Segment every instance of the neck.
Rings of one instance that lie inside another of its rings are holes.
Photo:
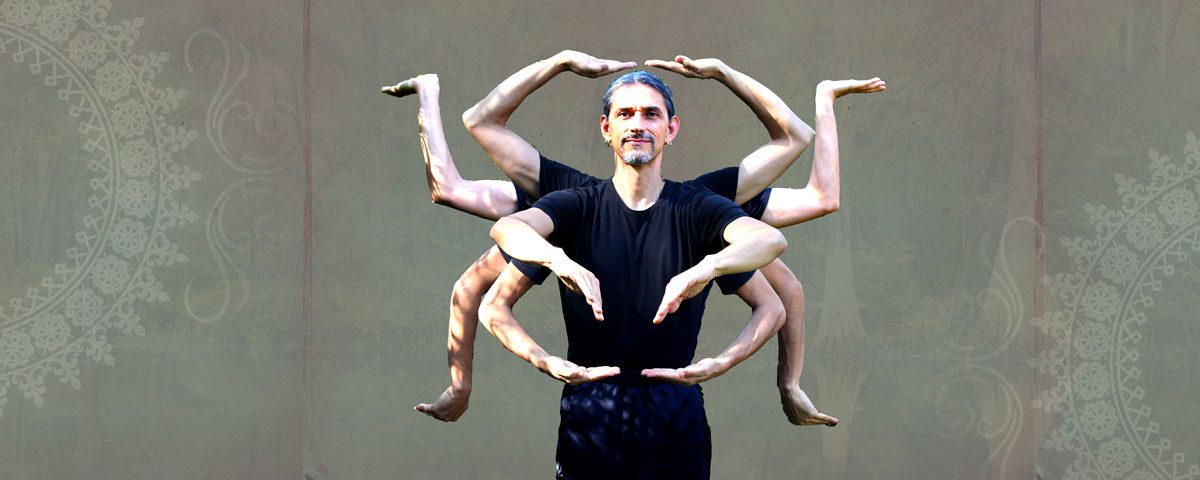
[[[627,164],[618,156],[615,157],[616,168],[613,178],[614,187],[626,206],[633,210],[644,210],[654,205],[665,185],[661,175],[661,154],[647,164],[635,167]]]

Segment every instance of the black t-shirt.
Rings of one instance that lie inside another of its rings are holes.
[[[516,186],[518,212],[527,209],[542,196],[556,191],[579,187],[587,187],[602,184],[605,180],[589,175],[567,165],[540,156],[539,183],[539,192],[526,192]],[[706,188],[720,196],[733,201],[736,197],[738,167],[726,167],[682,183]],[[720,276],[715,280],[723,294],[729,295],[735,292],[753,276],[754,271]],[[748,216],[761,220],[772,190],[768,188],[741,206]],[[520,265],[522,271],[535,283],[540,285],[551,273],[550,269],[529,265]],[[512,260],[506,253],[505,260]]]
[[[711,284],[698,295],[682,302],[680,308],[656,326],[652,321],[670,279],[724,247],[723,230],[733,221],[745,215],[736,205],[704,188],[666,180],[659,198],[650,208],[640,211],[629,209],[620,198],[611,179],[596,185],[552,192],[533,204],[551,218],[555,228],[550,240],[565,251],[568,256],[596,275],[604,302],[605,321],[596,321],[584,298],[560,284],[560,293],[569,342],[568,360],[584,366],[618,366],[627,374],[636,375],[644,368],[679,368],[689,365],[694,354],[704,306]]]

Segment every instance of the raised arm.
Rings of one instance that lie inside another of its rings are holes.
[[[824,81],[819,84],[815,92],[816,127],[813,165],[808,183],[804,189],[773,188],[762,220],[770,225],[781,228],[822,216],[838,210],[840,203],[840,165],[837,127],[833,105],[836,98],[853,93],[871,93],[886,90],[885,82],[877,78],[867,80],[856,80]]]
[[[753,277],[736,292],[751,307],[752,311],[750,319],[737,338],[716,357],[702,359],[687,367],[675,369],[659,368],[642,370],[641,374],[646,377],[664,380],[687,385],[691,385],[711,379],[721,375],[756,352],[777,332],[784,322],[784,307],[779,298],[760,272],[756,272]]]
[[[750,217],[741,217],[727,225],[721,234],[728,245],[715,254],[709,255],[696,265],[675,276],[666,286],[663,299],[652,323],[661,323],[667,315],[677,310],[681,302],[698,294],[712,280],[721,275],[751,271],[766,265],[783,253],[787,246],[786,238],[774,228]]]
[[[508,350],[548,375],[565,383],[575,384],[593,381],[621,373],[617,367],[582,367],[559,357],[548,354],[542,347],[527,334],[513,313],[512,308],[520,297],[531,288],[532,282],[513,265],[509,264],[485,296],[480,311],[480,321]]]
[[[551,57],[529,65],[507,78],[475,105],[464,113],[462,119],[467,129],[501,171],[518,186],[527,192],[537,192],[540,165],[538,152],[520,136],[508,129],[507,124],[508,119],[525,98],[558,74],[567,71],[594,78],[634,67],[636,63],[599,59],[580,52],[566,50]]]
[[[427,181],[432,201],[492,221],[516,211],[516,193],[511,182],[491,180],[465,180],[461,177],[451,156],[444,134],[439,102],[440,88],[437,75],[426,74],[389,86],[382,87],[381,92],[398,98],[416,93],[419,101],[418,118],[420,146],[424,157]]]
[[[773,183],[807,148],[814,135],[813,129],[797,116],[778,96],[765,86],[749,76],[730,67],[720,60],[711,58],[693,60],[683,55],[675,57],[675,61],[648,60],[645,65],[666,69],[691,78],[713,78],[724,84],[748,106],[767,130],[769,141],[746,157],[740,163],[736,198],[734,203],[741,204],[747,202]]]

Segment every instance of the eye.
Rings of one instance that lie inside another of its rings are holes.
[[[628,111],[622,111],[618,113],[618,116],[621,118],[627,118],[631,116],[631,113]]]

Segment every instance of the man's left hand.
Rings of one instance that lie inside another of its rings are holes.
[[[674,61],[648,60],[644,63],[647,66],[660,68],[674,72],[689,78],[705,79],[712,78],[721,79],[724,73],[726,66],[723,61],[713,58],[709,58],[693,60],[686,56],[680,55],[675,57]]]
[[[825,414],[818,411],[805,392],[797,386],[780,389],[783,410],[790,423],[799,426],[817,425],[836,426],[840,421],[836,418]]]
[[[668,314],[676,312],[682,301],[698,295],[715,276],[715,272],[712,266],[706,260],[672,278],[665,288],[663,298],[653,320],[654,324],[661,323]]]
[[[686,367],[675,369],[664,368],[644,369],[641,373],[643,377],[657,379],[689,386],[717,377],[727,370],[720,361],[712,358],[706,358]]]

